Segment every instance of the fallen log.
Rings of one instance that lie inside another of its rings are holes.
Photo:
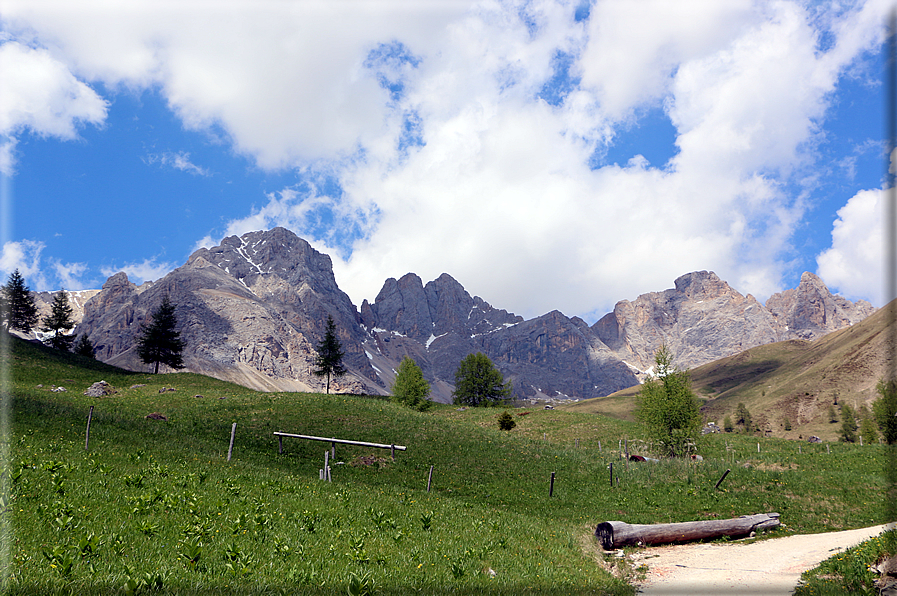
[[[723,536],[736,537],[748,536],[752,532],[774,528],[780,524],[779,513],[770,513],[743,516],[731,519],[698,521],[662,524],[630,524],[620,521],[603,522],[597,525],[595,535],[600,541],[605,551],[626,546],[659,544],[718,538]]]

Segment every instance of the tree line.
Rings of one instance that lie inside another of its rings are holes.
[[[44,344],[52,348],[91,358],[95,358],[95,348],[86,334],[76,335],[69,333],[75,326],[72,307],[69,303],[68,293],[64,289],[55,293],[49,314],[40,318],[34,296],[17,268],[0,289],[0,320],[8,332],[14,330],[27,334],[36,329],[47,335],[43,340]],[[182,352],[185,345],[176,329],[175,307],[166,295],[159,307],[152,312],[150,322],[142,325],[137,341],[137,354],[145,364],[153,365],[154,373],[158,373],[159,365],[164,364],[174,369],[184,368]]]
[[[476,407],[482,406],[486,407],[506,404],[512,396],[512,383],[504,380],[503,376],[486,355],[479,352],[467,356],[462,360],[455,374],[455,389],[453,399],[455,404]],[[394,382],[391,387],[391,399],[396,402],[420,411],[426,411],[432,403],[429,399],[431,389],[419,365],[410,356],[405,356],[398,367]],[[342,376],[347,372],[342,362],[344,355],[332,316],[328,316],[324,338],[317,345],[313,374],[326,378],[326,391],[329,395],[331,378]]]

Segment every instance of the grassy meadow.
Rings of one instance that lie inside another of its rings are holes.
[[[619,450],[627,442],[631,452],[645,454],[638,425],[596,414],[555,410],[513,410],[516,429],[499,431],[496,410],[439,406],[423,414],[380,399],[357,396],[257,392],[195,374],[139,375],[13,339],[8,363],[11,389],[2,505],[4,594],[634,594],[629,582],[637,571],[602,553],[592,535],[596,523],[611,520],[646,523],[718,518],[779,511],[784,526],[771,534],[808,533],[861,527],[883,522],[884,447],[809,443],[736,435],[711,435],[700,447],[704,462],[668,461],[625,465]],[[331,483],[318,480],[328,443],[285,438],[282,456],[273,431],[405,445],[392,462],[388,450],[337,445]],[[111,383],[117,393],[100,399],[83,396],[85,389],[99,379]],[[88,451],[84,446],[89,407],[94,406]],[[232,460],[227,455],[232,423],[237,424]],[[713,488],[727,468],[732,470],[718,489]],[[430,466],[434,466],[431,492],[426,490]],[[168,420],[146,419],[151,412],[163,414]],[[553,496],[548,496],[551,473],[555,473]]]

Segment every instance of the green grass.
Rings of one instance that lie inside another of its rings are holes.
[[[897,553],[897,531],[891,530],[823,561],[818,567],[802,574],[801,585],[795,590],[795,596],[837,596],[848,593],[867,594],[878,594],[875,583],[881,576],[872,571],[871,567],[878,564],[885,558]]]
[[[633,523],[683,521],[777,511],[787,527],[776,533],[840,530],[882,522],[883,452],[879,446],[811,445],[779,440],[762,440],[741,436],[713,436],[702,446],[705,462],[670,461],[626,466],[617,448],[628,438],[631,452],[640,453],[638,426],[588,413],[515,409],[515,430],[498,431],[496,410],[439,406],[423,414],[380,399],[315,394],[261,393],[194,374],[139,375],[14,340],[11,359],[12,392],[10,458],[5,475],[10,494],[2,504],[9,548],[5,589],[8,594],[84,593],[265,594],[425,593],[434,594],[633,594],[632,588],[603,569],[604,558],[592,535],[596,523],[617,519]],[[388,450],[337,445],[332,484],[318,480],[327,443],[284,438],[284,454],[279,455],[274,431],[407,445],[391,462]],[[82,392],[101,378],[118,389],[112,397],[88,398]],[[238,424],[232,461],[226,461],[231,424]],[[94,405],[89,452],[84,449],[86,418]],[[371,456],[382,459],[375,465],[351,465]],[[430,465],[434,466],[432,492],[425,492]],[[733,470],[718,490],[713,487],[727,468]],[[556,473],[553,497],[548,496],[550,473]],[[163,413],[168,421],[145,419],[152,412]],[[615,484],[610,486],[609,464],[614,462]]]

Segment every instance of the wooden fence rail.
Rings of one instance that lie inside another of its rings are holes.
[[[408,448],[402,445],[390,444],[384,444],[324,437],[278,432],[272,433],[278,437],[279,445],[279,453],[283,454],[283,437],[298,438],[300,439],[313,440],[331,443],[331,448],[334,453],[336,443],[343,444],[379,448],[390,449],[393,457],[395,450],[404,451]]]

